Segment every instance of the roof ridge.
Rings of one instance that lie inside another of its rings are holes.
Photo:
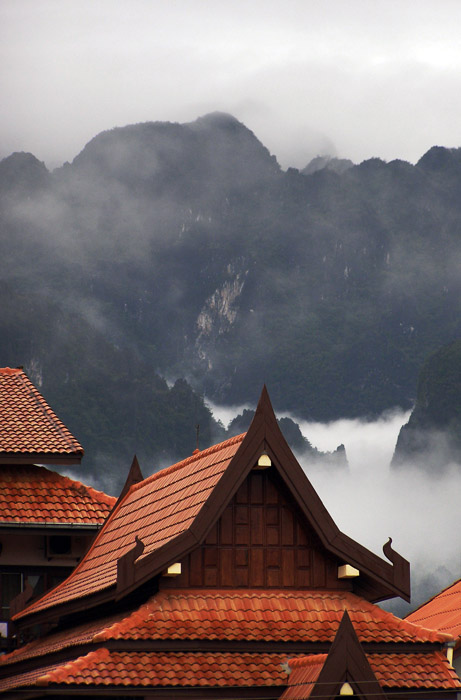
[[[248,597],[256,595],[260,598],[278,596],[282,594],[289,596],[299,595],[304,597],[308,594],[313,594],[333,599],[346,596],[351,596],[369,606],[375,607],[379,607],[350,591],[344,590],[333,591],[328,589],[321,589],[309,588],[305,589],[273,588],[269,589],[256,587],[247,589],[233,588],[222,589],[218,588],[212,588],[208,589],[202,588],[190,588],[186,589],[182,588],[171,588],[165,589],[160,593],[168,595],[173,594],[178,596],[183,595],[188,597],[196,595],[219,595],[225,597]]]
[[[200,451],[194,450],[193,454],[181,461],[160,470],[156,472],[142,481],[135,484],[131,487],[130,492],[133,492],[151,483],[160,478],[175,472],[202,458],[220,451],[226,447],[242,442],[246,434],[247,433],[242,433],[242,434],[232,437],[222,442],[204,449]]]
[[[328,655],[327,653],[311,653],[306,655],[290,658],[289,665],[292,670],[296,668],[301,668],[310,665],[318,665],[325,662]]]
[[[437,598],[441,597],[445,593],[451,588],[455,586],[461,582],[461,578],[458,578],[450,584],[437,593],[432,596],[422,603],[416,608],[405,616],[405,619],[409,618],[412,615],[417,612]]]

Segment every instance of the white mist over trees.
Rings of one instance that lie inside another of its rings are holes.
[[[326,424],[301,423],[302,431],[319,449],[328,449],[339,441],[345,444],[350,470],[325,471],[321,464],[303,463],[306,473],[341,530],[383,557],[382,546],[391,536],[395,548],[411,563],[412,585],[412,600],[410,606],[402,602],[390,601],[383,606],[400,614],[405,614],[461,575],[461,510],[458,505],[461,491],[461,464],[452,463],[443,472],[432,468],[437,455],[428,453],[415,462],[401,464],[398,470],[390,466],[400,428],[408,421],[408,412],[395,411],[386,413],[376,421],[342,420]]]

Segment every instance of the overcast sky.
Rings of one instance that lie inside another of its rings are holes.
[[[74,158],[92,136],[113,126],[142,121],[190,121],[212,110],[228,111],[246,124],[278,159],[282,166],[302,167],[317,153],[329,153],[359,161],[376,155],[388,161],[398,157],[415,162],[431,145],[461,146],[461,1],[449,0],[0,0],[0,158],[18,150],[31,151],[50,167]]]

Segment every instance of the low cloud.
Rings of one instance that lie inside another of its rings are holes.
[[[338,526],[341,530],[382,557],[382,545],[392,536],[394,549],[410,561],[412,581],[412,601],[410,606],[397,601],[386,602],[385,607],[401,615],[405,614],[461,575],[461,543],[459,539],[461,528],[461,512],[459,508],[459,494],[461,490],[461,468],[454,463],[442,470],[430,469],[421,460],[416,464],[403,464],[391,470],[390,463],[400,428],[408,419],[408,413],[397,411],[385,414],[377,421],[342,420],[327,424],[301,422],[301,429],[315,447],[323,450],[330,449],[341,443],[345,444],[350,470],[326,471],[321,464],[304,462],[303,466],[314,487]],[[434,465],[434,456],[428,453],[425,462]]]

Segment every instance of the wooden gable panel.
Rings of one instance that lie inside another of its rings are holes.
[[[271,468],[264,470],[253,470],[245,480],[216,523],[209,532],[204,543],[182,560],[182,574],[174,579],[162,579],[162,587],[225,588],[313,588],[350,590],[350,582],[337,580],[338,561],[324,549],[317,535],[310,526],[293,500],[276,471]]]

